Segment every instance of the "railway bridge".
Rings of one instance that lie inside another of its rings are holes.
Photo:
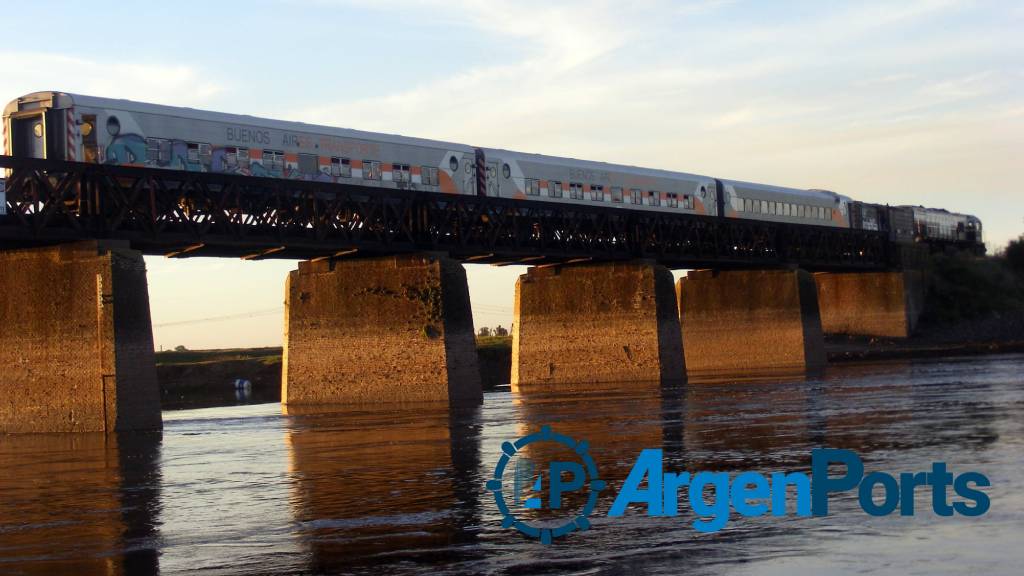
[[[149,429],[161,426],[145,268],[141,255],[237,257],[249,260],[283,258],[301,261],[287,279],[282,400],[288,404],[443,401],[478,402],[481,396],[469,295],[463,263],[531,266],[516,285],[512,383],[514,387],[575,386],[594,381],[684,380],[688,372],[814,368],[824,363],[822,332],[907,336],[917,318],[922,284],[917,251],[872,231],[587,206],[326,183],[0,156],[0,168],[9,169],[0,215],[0,285],[5,301],[0,318],[0,357],[6,367],[1,380],[0,432]],[[698,269],[673,283],[671,268]]]

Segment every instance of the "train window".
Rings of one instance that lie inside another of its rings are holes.
[[[660,206],[660,191],[649,191],[648,200],[649,198],[649,205],[654,206]]]
[[[429,186],[438,186],[438,168],[429,166],[421,166],[421,184]]]
[[[570,199],[583,199],[583,185],[580,183],[576,183],[572,182],[569,184],[570,192]]]
[[[594,201],[604,201],[604,193],[602,185],[595,185],[590,185],[591,195],[591,199]]]
[[[237,167],[237,149],[233,147],[225,147],[223,150],[223,163],[224,167],[233,170]]]
[[[540,182],[536,179],[531,179],[527,178],[525,181],[525,194],[529,196],[540,196]]]
[[[350,177],[351,175],[351,168],[349,160],[347,158],[333,157],[331,159],[330,174],[333,177],[343,177],[341,176]],[[343,174],[346,170],[342,169],[347,169],[347,174]]]
[[[632,188],[630,191],[630,200],[632,204],[642,204],[642,191],[636,188]]]
[[[285,169],[285,153],[274,150],[263,150],[263,167],[272,172],[279,172]]]
[[[551,181],[548,186],[549,192],[549,197],[557,198],[561,198],[563,194],[562,183],[559,181]]]
[[[694,198],[689,195],[683,195],[683,209],[694,209]]]
[[[150,163],[165,163],[169,158],[170,144],[168,140],[156,138],[146,138],[146,161]]]
[[[199,162],[199,146],[197,143],[193,143],[189,142],[191,143],[187,143],[187,160],[190,162]]]
[[[371,160],[363,160],[363,178],[366,180],[381,180],[381,164],[379,161]]]
[[[199,161],[204,164],[210,164],[212,157],[212,148],[210,144],[204,143],[199,143],[198,147]]]
[[[610,191],[611,193],[611,201],[617,203],[623,203],[623,189],[620,187],[611,187]]]
[[[406,164],[393,164],[392,169],[392,179],[396,182],[410,182],[410,167]]]
[[[264,150],[262,154],[262,165],[269,171],[274,171],[278,172],[283,171],[284,165],[284,155],[282,151]]]
[[[768,203],[766,200],[762,200],[758,203],[760,203],[760,213],[763,214],[768,214]]]
[[[671,208],[678,208],[678,197],[676,193],[668,193],[666,196],[667,202],[667,206]]]
[[[250,164],[249,159],[250,161],[249,150],[246,148],[236,148],[236,155],[237,163],[239,167],[244,169],[248,169]]]

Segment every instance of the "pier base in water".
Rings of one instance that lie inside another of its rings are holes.
[[[689,373],[740,373],[802,370],[819,368],[825,364],[824,345],[814,280],[810,273],[800,270],[723,271],[700,270],[691,272],[679,281],[677,288],[686,363]]]
[[[128,249],[126,245],[91,241],[53,247],[0,252],[0,291],[4,300],[0,315],[0,432],[105,432],[161,429],[160,395],[157,382],[145,265],[141,253]]]
[[[544,268],[532,268],[518,279],[516,289],[511,381],[513,387],[538,384],[561,385],[594,382],[655,381],[682,381],[685,375],[677,311],[674,298],[671,273],[663,266],[645,263],[617,263],[608,264]]]
[[[825,334],[838,334],[906,338],[911,334],[921,313],[924,296],[924,279],[921,269],[891,272],[827,273],[815,274],[822,325]]]
[[[331,404],[417,402],[479,403],[482,398],[466,273],[461,264],[446,257],[430,255],[405,255],[358,260],[302,262],[287,278],[284,351],[282,381],[282,402],[286,404]]]

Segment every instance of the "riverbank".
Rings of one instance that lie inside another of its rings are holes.
[[[194,407],[198,404],[215,404],[223,400],[239,400],[275,402],[280,400],[281,348],[256,348],[157,353],[157,370],[165,408]],[[912,337],[905,340],[833,336],[827,338],[825,347],[828,363],[941,357],[1024,352],[1024,332],[1015,332],[1017,338],[959,341],[940,335]],[[477,351],[482,383],[485,390],[491,390],[510,381],[511,367],[511,337],[489,337],[477,340]],[[236,387],[237,380],[244,382]]]
[[[156,354],[157,374],[161,389],[163,408],[168,409],[220,404],[225,400],[233,401],[274,402],[280,401],[282,350],[279,346],[266,348],[163,351]],[[511,371],[511,337],[484,337],[476,339],[479,369],[484,390],[489,390],[509,382]]]

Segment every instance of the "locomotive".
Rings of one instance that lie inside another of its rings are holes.
[[[50,91],[28,94],[10,102],[3,111],[4,154],[84,162],[358,184],[362,186],[499,197],[555,203],[601,204],[622,209],[695,214],[709,216],[883,231],[894,241],[953,245],[976,252],[984,253],[981,223],[976,217],[929,208],[862,203],[828,190],[806,190],[731,180],[696,174],[550,156],[379,133]]]

